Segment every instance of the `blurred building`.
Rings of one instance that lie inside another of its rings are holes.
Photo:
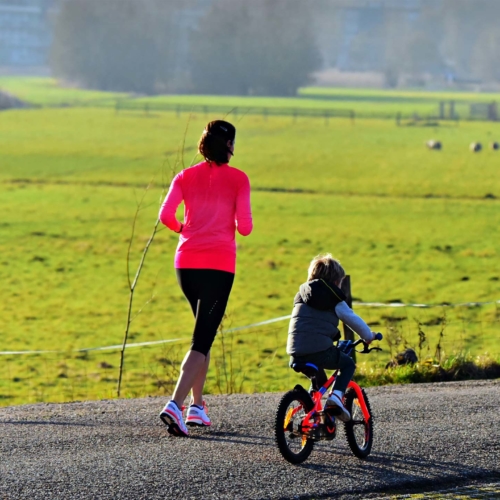
[[[48,67],[48,62],[53,29],[53,18],[57,14],[58,0],[0,0],[0,66],[15,69]],[[180,8],[175,17],[174,23],[177,43],[175,48],[176,58],[176,69],[181,73],[187,71],[187,64],[190,34],[198,25],[200,21],[215,0],[191,0],[186,8]]]
[[[0,0],[0,66],[13,68],[42,67],[47,66],[51,39],[50,11],[55,0]]]

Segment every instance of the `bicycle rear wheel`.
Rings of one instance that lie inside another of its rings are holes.
[[[288,461],[294,464],[301,463],[307,459],[312,451],[314,445],[314,441],[301,433],[301,424],[304,418],[313,407],[313,403],[311,398],[307,392],[294,389],[286,393],[281,400],[276,413],[275,426],[275,435],[278,448],[283,457]]]
[[[373,439],[373,418],[369,402],[367,397],[365,391],[361,389],[366,406],[371,417],[366,421],[362,412],[359,400],[356,392],[352,389],[348,389],[345,396],[345,406],[351,415],[351,420],[345,423],[345,432],[348,444],[351,450],[356,457],[363,459],[367,457],[371,451]]]

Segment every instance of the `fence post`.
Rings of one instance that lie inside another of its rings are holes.
[[[497,104],[494,100],[492,103],[488,105],[488,120],[493,121],[498,121],[498,117]]]
[[[355,111],[353,110],[350,111],[351,124],[354,125],[355,123]]]
[[[445,105],[444,101],[440,101],[439,106],[439,118],[440,120],[444,120],[445,118]]]
[[[346,297],[346,302],[348,306],[352,308],[352,301],[351,286],[350,275],[346,275],[342,282],[341,289]],[[343,326],[344,336],[345,340],[349,340],[354,341],[354,333],[345,323]],[[355,350],[353,350],[351,356],[355,363],[356,361],[356,355]]]
[[[396,115],[396,126],[398,126],[398,128],[401,124],[401,112],[398,112]]]
[[[176,111],[176,115],[178,119],[180,116],[180,104],[177,104]]]
[[[328,110],[325,110],[324,113],[325,121],[325,125],[328,125],[329,121],[329,119],[328,121],[329,115]]]
[[[120,105],[120,101],[118,98],[115,102],[115,114],[119,114]]]

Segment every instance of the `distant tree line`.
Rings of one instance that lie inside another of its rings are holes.
[[[368,69],[384,73],[387,86],[402,84],[416,85],[428,78],[500,83],[500,0],[419,0],[411,12],[404,7],[383,9],[383,0],[376,8],[364,2],[337,0],[61,0],[59,11],[55,18],[55,32],[51,61],[52,70],[57,77],[91,88],[127,91],[150,94],[173,92],[250,95],[294,95],[299,87],[307,84],[315,70],[336,65],[338,53],[348,51],[350,69],[361,71]],[[357,33],[347,26],[358,15],[369,19]]]
[[[159,83],[169,79],[171,75],[172,53],[171,21],[175,3],[162,0],[149,0],[142,2],[131,0],[73,0],[61,4],[61,8],[56,18],[51,57],[51,66],[55,75],[90,88],[105,90],[130,91],[144,93],[154,93]]]
[[[458,74],[465,75],[469,74],[473,78],[477,78],[487,82],[500,82],[500,32],[499,28],[500,16],[500,3],[496,0],[445,0],[442,13],[444,17],[443,26],[443,38],[439,48],[444,62]]]
[[[320,61],[315,41],[311,16],[311,0],[215,0],[208,10],[200,11],[197,0],[73,0],[62,2],[55,20],[55,29],[50,66],[57,77],[91,88],[152,94],[160,92],[177,91],[217,94],[260,95],[294,95],[299,87],[308,83],[312,72],[319,67]]]
[[[412,29],[398,32],[397,27],[391,31],[392,37],[388,40],[385,66],[386,76],[398,77],[402,74],[410,75],[417,79],[424,74],[449,74],[452,79],[459,78],[471,81],[500,82],[500,32],[498,28],[500,17],[500,3],[496,0],[445,0],[438,2],[428,0],[424,2],[419,18],[413,23]]]

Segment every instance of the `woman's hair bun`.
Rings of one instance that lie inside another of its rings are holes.
[[[203,132],[198,145],[199,152],[206,160],[214,162],[218,164],[224,164],[228,161],[227,156],[230,151],[227,145],[228,141],[234,142],[236,131],[234,126],[230,123],[222,120],[216,120],[208,123]]]

